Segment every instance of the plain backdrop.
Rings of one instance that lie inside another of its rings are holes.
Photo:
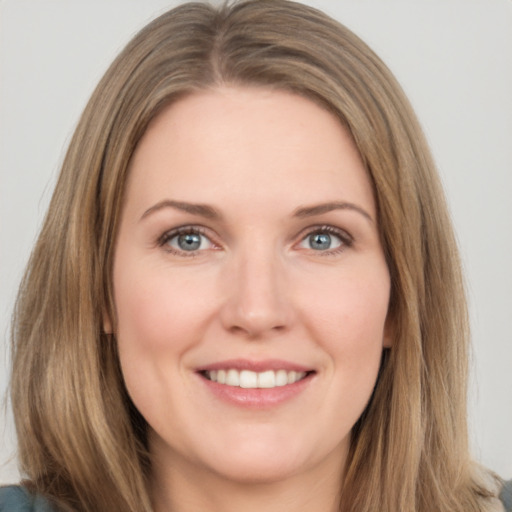
[[[474,456],[506,478],[512,477],[512,55],[512,0],[318,0],[306,2],[322,9],[344,23],[374,48],[397,76],[416,109],[434,153],[446,189],[461,248],[467,280],[474,346],[470,400],[470,424]],[[0,0],[0,394],[4,396],[8,380],[8,339],[9,321],[16,289],[48,203],[61,160],[81,110],[106,67],[131,36],[149,20],[178,2],[161,0]],[[0,410],[0,483],[16,482],[15,442],[8,404]]]

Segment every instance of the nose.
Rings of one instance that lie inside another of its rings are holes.
[[[293,316],[293,308],[288,298],[289,294],[286,283],[283,267],[275,255],[267,254],[260,250],[257,255],[253,250],[250,254],[246,253],[235,260],[225,277],[227,293],[222,307],[221,318],[224,328],[233,333],[241,334],[251,339],[263,338],[274,333],[281,332],[290,327]]]

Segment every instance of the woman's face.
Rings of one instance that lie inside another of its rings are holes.
[[[351,137],[334,116],[307,99],[289,93],[262,89],[223,88],[194,94],[167,108],[155,119],[140,142],[133,157],[115,253],[114,291],[117,319],[116,332],[123,375],[132,400],[150,426],[149,443],[155,461],[170,472],[209,473],[227,479],[248,482],[277,480],[300,474],[340,475],[348,448],[350,431],[366,406],[376,382],[382,351],[389,342],[386,327],[390,280],[378,233],[378,222],[371,185]]]

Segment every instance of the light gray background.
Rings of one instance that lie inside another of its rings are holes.
[[[468,284],[474,344],[470,426],[475,457],[505,477],[512,477],[512,79],[512,0],[318,0],[306,2],[326,10],[364,38],[391,67],[408,93],[424,127],[445,184],[461,246]],[[81,110],[107,65],[130,37],[150,19],[179,2],[166,0],[0,0],[0,394],[4,394],[8,379],[8,323],[18,282],[41,222],[63,154]],[[0,410],[0,483],[16,482],[15,443],[9,413]]]

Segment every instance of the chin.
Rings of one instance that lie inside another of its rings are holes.
[[[298,477],[302,474],[314,473],[316,467],[323,465],[326,461],[330,461],[333,471],[341,471],[340,462],[344,460],[345,443],[332,447],[291,436],[284,437],[280,436],[270,437],[261,436],[258,440],[253,437],[250,441],[240,439],[236,442],[232,442],[210,459],[209,469],[214,472],[217,476],[239,484],[274,484]]]
[[[218,477],[236,484],[245,485],[263,485],[274,484],[285,481],[308,469],[306,464],[298,464],[281,454],[276,457],[265,460],[261,459],[257,460],[239,460],[239,459],[228,461],[210,468]]]

